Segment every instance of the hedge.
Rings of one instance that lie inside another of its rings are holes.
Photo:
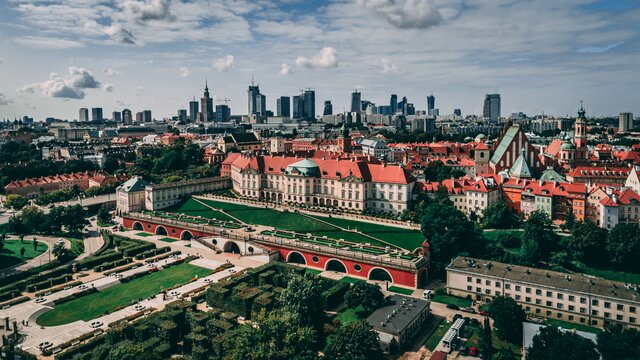
[[[135,268],[141,266],[139,263],[130,263],[129,265],[115,268],[112,270],[106,271],[102,274],[108,276],[114,273],[118,273]]]
[[[145,243],[134,247],[123,249],[124,256],[131,257],[149,250],[154,249],[155,249],[156,245],[152,243]]]
[[[63,284],[63,285],[51,288],[41,291],[35,293],[36,297],[44,296],[45,293],[53,293],[64,290],[69,287],[71,287],[79,285],[83,283],[82,281],[77,280],[67,283]]]
[[[92,256],[79,261],[76,265],[78,269],[85,268],[94,268],[105,263],[112,262],[123,258],[123,253],[119,252],[111,252],[113,253],[108,253],[104,255],[94,257]]]
[[[172,249],[168,246],[167,246],[159,248],[148,250],[138,254],[134,256],[136,260],[140,260],[145,259],[151,256],[151,257],[168,252]]]
[[[106,335],[102,335],[96,337],[90,341],[83,343],[77,345],[55,356],[55,360],[69,360],[73,359],[75,355],[90,352],[94,349],[101,345],[105,343],[106,339]]]
[[[59,277],[53,278],[48,279],[44,281],[26,286],[25,289],[26,292],[33,292],[37,291],[41,289],[45,289],[56,285],[69,282],[73,279],[72,275],[68,274],[69,275],[63,275]]]
[[[57,305],[71,301],[84,296],[99,291],[94,287],[90,287],[86,289],[79,292],[74,293],[66,297],[54,300],[54,304]]]
[[[344,301],[344,297],[345,293],[349,290],[350,284],[346,282],[339,281],[334,285],[323,292],[322,296],[326,305],[326,308],[332,308],[338,305]]]
[[[2,289],[2,292],[0,292],[0,302],[14,298],[15,296],[19,296],[21,293],[19,289],[14,286],[10,286]]]
[[[124,265],[131,263],[131,258],[124,258],[115,261],[97,266],[93,270],[97,272],[102,272],[102,271],[111,269]]]
[[[29,299],[31,299],[26,296],[20,296],[8,301],[1,303],[2,307],[7,306],[7,305],[11,306],[28,301]]]

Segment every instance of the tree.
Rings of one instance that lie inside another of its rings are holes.
[[[20,216],[25,227],[30,230],[36,232],[42,230],[42,226],[45,221],[45,215],[43,211],[39,208],[35,206],[28,206],[23,209]]]
[[[512,351],[506,348],[502,348],[493,356],[493,360],[519,360],[519,357],[515,355]]]
[[[606,327],[604,331],[597,334],[597,350],[602,356],[602,360],[633,360],[638,359],[638,349],[640,349],[640,332],[632,328],[625,328],[619,324],[615,324]]]
[[[510,211],[508,207],[501,201],[500,202],[493,204],[486,209],[483,213],[482,220],[482,224],[484,228],[504,229],[515,228],[520,227],[520,222],[516,215]]]
[[[565,238],[564,244],[568,251],[574,259],[589,265],[594,265],[603,264],[603,259],[606,260],[606,257],[602,254],[606,254],[607,230],[601,228],[589,221],[576,224],[573,228],[571,236]]]
[[[600,356],[596,350],[595,345],[592,341],[570,331],[563,331],[555,327],[548,326],[542,328],[538,334],[533,337],[532,344],[527,350],[527,359],[533,360],[561,359],[566,360],[599,360]]]
[[[33,237],[33,247],[35,253],[37,250],[38,245],[36,237]]]
[[[339,327],[337,331],[328,338],[326,347],[324,348],[325,358],[329,360],[372,360],[383,359],[383,355],[380,348],[378,335],[369,324],[363,321],[357,321]]]
[[[53,246],[52,250],[52,254],[57,258],[55,259],[61,260],[66,258],[70,255],[69,249],[66,248],[63,243],[57,243]]]
[[[607,240],[606,249],[609,253],[611,262],[615,265],[622,268],[636,272],[640,272],[640,262],[637,261],[637,254],[640,254],[640,229],[637,224],[627,223],[618,223],[609,233]]]
[[[21,216],[16,215],[14,214],[9,218],[8,225],[8,231],[17,234],[24,234],[28,231],[22,220]]]
[[[105,205],[103,204],[99,209],[98,213],[97,214],[97,221],[103,224],[108,224],[112,222],[112,216]]]
[[[4,232],[0,234],[0,250],[2,250],[4,248],[6,239],[6,232],[5,234]]]
[[[431,264],[434,270],[442,272],[445,266],[450,262],[452,258],[460,254],[465,253],[477,256],[484,250],[485,240],[480,233],[475,224],[468,220],[464,214],[452,206],[436,203],[432,203],[425,208],[421,221],[421,228],[422,232],[429,243],[432,251]]]
[[[113,345],[106,359],[107,360],[134,360],[143,358],[148,359],[158,359],[149,353],[144,351],[144,349],[139,345],[135,343],[130,340],[124,340]]]
[[[489,318],[485,316],[482,331],[482,337],[479,344],[482,357],[482,359],[492,359],[493,355],[493,349],[492,336]]]
[[[321,329],[324,321],[324,299],[322,296],[322,287],[320,283],[321,279],[315,275],[306,273],[303,275],[293,275],[289,281],[287,288],[283,291],[281,297],[283,305],[283,310],[291,313],[298,322],[299,326],[310,326],[317,330]]]
[[[25,255],[26,249],[23,247],[21,247],[20,250],[20,255],[23,259],[24,257],[24,253]]]
[[[263,321],[259,321],[259,326],[254,326],[247,324],[235,330],[232,336],[228,336],[226,347],[228,351],[224,359],[235,360],[257,359],[268,360],[294,359],[299,360],[316,360],[319,345],[317,333],[312,327],[298,327],[291,314],[273,312]]]
[[[369,313],[381,305],[384,301],[384,295],[378,285],[372,284],[363,281],[361,282],[357,282],[351,286],[351,287],[346,293],[344,298],[348,307],[353,309],[361,305],[366,312]]]
[[[494,321],[495,330],[497,334],[501,339],[506,340],[512,343],[519,344],[522,339],[522,322],[524,322],[526,318],[525,312],[521,306],[513,299],[509,297],[499,296],[494,298],[490,304],[488,312],[490,316]]]
[[[4,202],[4,206],[15,210],[19,210],[21,209],[28,204],[28,199],[19,195],[15,194],[11,194],[6,196],[6,198]]]
[[[572,231],[577,222],[575,215],[572,208],[570,206],[567,210],[567,214],[565,218],[565,222],[562,225],[562,229]]]
[[[541,262],[548,260],[551,253],[557,249],[559,244],[558,236],[553,230],[551,221],[545,212],[538,211],[534,211],[530,215],[524,226],[520,256],[523,262],[532,265],[537,265]]]

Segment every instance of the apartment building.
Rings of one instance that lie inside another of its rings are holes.
[[[514,265],[458,256],[447,266],[447,289],[449,294],[471,298],[478,301],[488,301],[497,296],[511,297],[523,307],[528,314],[555,319],[601,327],[610,322],[615,322],[634,327],[640,327],[640,286],[636,284],[628,284],[580,274],[568,274],[554,271]]]

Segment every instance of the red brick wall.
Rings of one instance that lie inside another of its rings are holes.
[[[145,221],[131,219],[124,217],[123,220],[123,226],[127,228],[132,229],[135,222],[140,222],[144,229],[143,231],[149,233],[155,234],[158,226],[161,226],[165,228],[167,232],[166,236],[171,238],[180,239],[181,234],[185,229],[179,227],[175,227],[166,225],[158,225],[154,223]],[[211,236],[211,234],[207,234],[189,229],[188,231],[191,232],[194,237],[198,237]]]

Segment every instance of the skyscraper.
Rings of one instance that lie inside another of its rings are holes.
[[[224,105],[220,104],[222,105],[216,105],[216,109],[214,117],[216,122],[224,122],[228,121],[231,115],[230,107],[229,106],[225,104]]]
[[[454,109],[453,114],[456,116],[462,116],[462,114],[461,109]]]
[[[86,108],[80,108],[79,111],[79,119],[77,119],[81,122],[84,122],[89,121],[89,110]]]
[[[281,97],[277,99],[277,116],[280,117],[291,117],[290,104],[290,97],[286,96],[281,96]]]
[[[92,108],[91,111],[91,120],[95,122],[102,122],[103,120],[103,109],[98,107],[96,108]]]
[[[304,99],[302,95],[298,95],[293,97],[293,118],[295,119],[299,119],[303,117],[304,109]]]
[[[201,105],[203,120],[203,122],[208,122],[213,121],[213,102],[211,96],[210,98],[208,87],[207,80],[205,80],[205,90],[202,98],[201,99]]]
[[[328,100],[324,102],[323,116],[324,115],[332,115],[333,111],[332,105],[331,101]]]
[[[142,118],[143,122],[152,122],[152,114],[151,110],[143,110],[142,114]]]
[[[393,94],[392,93],[390,100],[391,115],[395,115],[398,109],[398,104],[397,95]]]
[[[620,133],[624,133],[633,130],[633,114],[629,112],[624,112],[619,114],[619,127],[618,132]]]
[[[256,108],[254,113],[252,114],[256,114],[262,116],[266,116],[266,96],[262,94],[258,93],[255,97],[255,102]]]
[[[248,89],[248,115],[257,114],[259,110],[257,102],[259,100],[257,99],[260,94],[259,85],[255,85],[252,77],[252,81],[251,84]]]
[[[483,113],[483,117],[493,123],[497,123],[500,119],[501,107],[501,101],[500,94],[486,94],[484,102]]]
[[[360,92],[356,90],[351,95],[351,112],[356,112],[360,113],[362,111],[362,107],[361,94]]]
[[[187,110],[185,109],[179,109],[178,112],[178,120],[183,122],[186,123],[188,119],[187,118]]]
[[[199,106],[198,102],[197,102],[194,97],[193,101],[190,101],[189,104],[189,119],[192,123],[196,121],[198,112],[199,110]]]
[[[431,115],[431,111],[435,109],[435,97],[432,95],[428,96],[427,97],[427,114],[430,115]]]
[[[305,90],[303,96],[304,96],[303,111],[303,118],[311,120],[315,119],[315,91],[311,90],[307,89],[309,90]]]
[[[112,112],[112,122],[113,120],[116,124],[121,122],[122,120],[121,113],[117,111],[113,111],[115,112]]]
[[[125,125],[131,125],[133,121],[132,113],[130,109],[123,109],[122,114],[122,118],[124,126]]]
[[[398,102],[398,107],[397,109],[399,113],[400,111],[402,115],[407,115],[408,113],[408,107],[407,109],[408,102],[406,97],[403,97],[401,102],[399,104]]]

